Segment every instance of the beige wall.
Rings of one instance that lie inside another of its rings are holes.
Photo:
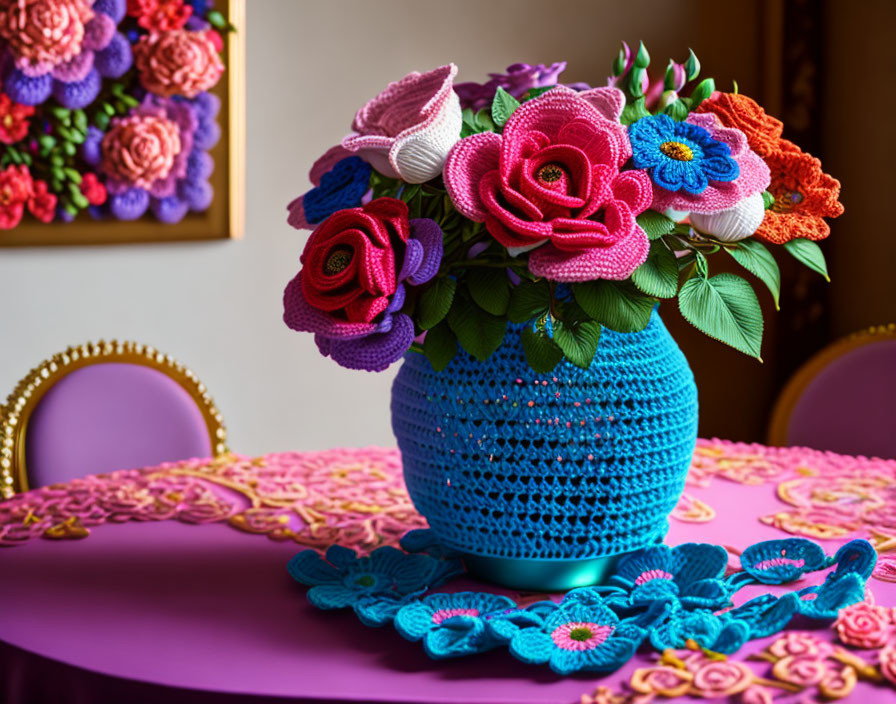
[[[241,242],[102,248],[0,250],[0,395],[36,362],[71,343],[112,336],[150,342],[192,366],[209,385],[228,421],[233,447],[244,452],[392,443],[387,410],[391,373],[375,375],[345,371],[319,356],[310,336],[290,333],[280,322],[280,295],[285,282],[294,274],[305,235],[285,225],[285,203],[308,187],[306,173],[315,157],[345,134],[355,110],[387,83],[414,69],[427,69],[451,60],[461,65],[460,80],[478,79],[515,61],[542,62],[569,59],[567,78],[601,84],[620,38],[646,40],[660,67],[672,53],[681,60],[690,44],[724,87],[734,76],[747,93],[758,89],[760,65],[758,4],[689,1],[452,0],[251,0],[248,4],[248,154],[247,233]],[[722,36],[708,29],[718,21],[736,29]]]

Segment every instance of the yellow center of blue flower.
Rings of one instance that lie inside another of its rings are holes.
[[[662,153],[670,158],[680,161],[689,161],[693,160],[694,156],[692,149],[686,144],[676,141],[667,141],[660,144],[659,148]]]
[[[580,627],[572,629],[569,633],[569,638],[574,641],[586,641],[591,638],[593,634],[592,634],[591,630],[585,627]]]
[[[346,269],[350,263],[353,255],[352,251],[347,248],[340,247],[333,250],[329,255],[325,263],[324,268],[325,273],[329,275],[334,275],[340,273]]]

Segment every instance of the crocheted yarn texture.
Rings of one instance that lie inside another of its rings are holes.
[[[483,363],[461,352],[443,372],[435,373],[424,355],[408,353],[392,387],[392,423],[402,456],[406,486],[418,511],[423,514],[445,547],[469,554],[518,558],[581,559],[616,555],[662,542],[668,528],[668,517],[680,497],[696,441],[697,399],[693,376],[684,357],[655,311],[647,328],[638,334],[619,334],[604,329],[592,366],[585,370],[563,361],[548,375],[537,375],[527,366],[518,328],[511,328],[498,351]]]

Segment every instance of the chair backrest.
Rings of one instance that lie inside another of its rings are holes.
[[[829,345],[803,365],[791,379],[779,397],[774,410],[769,430],[769,445],[800,445],[847,454],[896,458],[896,325],[878,327],[852,335]]]
[[[35,368],[18,385],[0,412],[0,496],[5,497],[32,488],[61,482],[84,475],[153,465],[168,461],[220,455],[227,451],[223,420],[205,388],[192,372],[154,348],[130,342],[101,342],[68,349]]]

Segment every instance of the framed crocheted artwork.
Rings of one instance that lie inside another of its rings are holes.
[[[244,202],[244,32],[245,0],[6,0],[0,7],[0,246],[95,244],[233,238],[242,235]]]

